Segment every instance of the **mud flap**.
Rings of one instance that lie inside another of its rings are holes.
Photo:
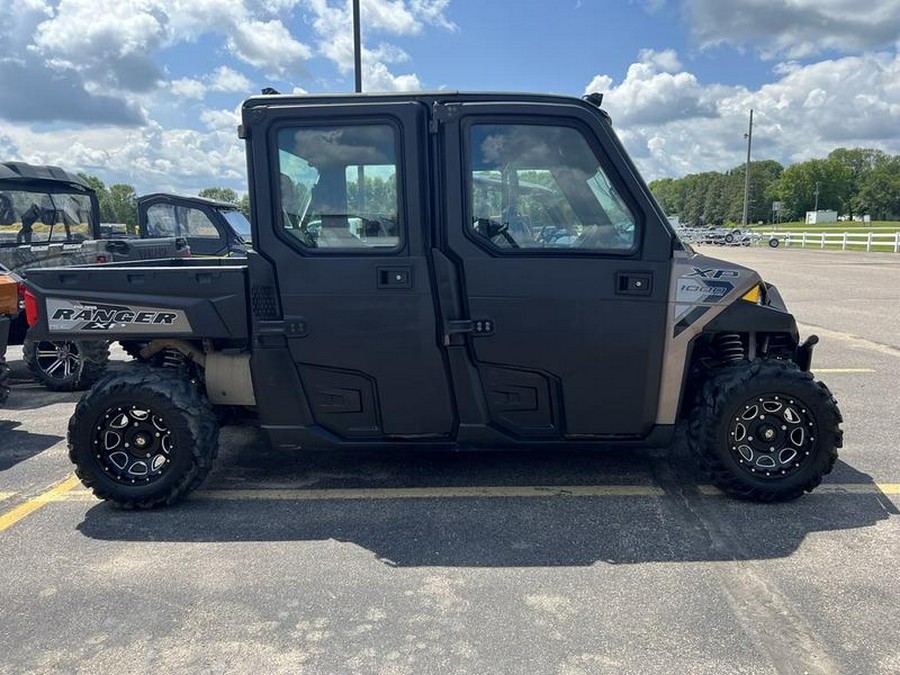
[[[795,363],[799,366],[802,371],[810,371],[813,349],[819,341],[818,335],[811,335],[801,344],[796,349],[794,359]]]

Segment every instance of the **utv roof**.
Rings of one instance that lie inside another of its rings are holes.
[[[175,200],[209,206],[218,209],[239,210],[239,205],[233,203],[204,197],[180,195],[172,193],[158,192],[139,196],[137,202],[141,203],[158,198],[162,198]]]
[[[519,92],[418,91],[420,92],[388,92],[321,94],[293,94],[267,93],[250,97],[243,104],[244,108],[276,104],[295,103],[333,103],[363,101],[372,103],[379,102],[418,100],[427,103],[504,102],[562,103],[586,106],[595,109],[599,109],[598,102],[602,101],[602,96],[594,94],[582,98],[566,95]]]
[[[59,167],[50,165],[33,165],[22,162],[5,162],[0,164],[0,184],[37,188],[49,187],[54,185],[68,187],[87,192],[93,192],[92,188],[80,177]]]

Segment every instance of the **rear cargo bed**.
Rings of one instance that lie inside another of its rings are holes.
[[[38,317],[33,329],[35,337],[57,339],[144,340],[163,338],[221,339],[242,342],[248,340],[247,266],[230,259],[174,259],[28,270],[27,286],[35,298]]]

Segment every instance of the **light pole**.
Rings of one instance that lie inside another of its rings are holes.
[[[362,93],[361,45],[360,0],[352,0],[353,26],[354,56],[355,82],[355,93]],[[361,214],[364,210],[365,202],[365,169],[361,163],[357,168],[357,205]]]
[[[361,52],[360,4],[360,0],[353,0],[352,4],[353,20],[354,59],[355,77],[355,92],[358,93],[362,92]]]
[[[820,181],[816,181],[815,198],[815,202],[814,211],[818,212],[818,208],[820,189]]]
[[[752,132],[753,124],[753,111],[751,108],[750,112],[748,133],[743,136],[747,139],[747,156],[745,170],[744,200],[743,205],[743,211],[742,226],[745,230],[748,224],[749,208],[750,163],[751,159]]]

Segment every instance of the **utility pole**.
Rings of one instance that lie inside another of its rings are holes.
[[[360,0],[352,0],[353,26],[354,58],[355,80],[355,93],[362,93],[361,46]],[[357,168],[357,207],[360,213],[365,212],[365,168],[360,164]]]
[[[354,59],[355,77],[355,92],[358,93],[362,92],[361,50],[360,6],[360,0],[353,0],[352,4],[353,20]]]
[[[742,228],[748,227],[749,205],[750,166],[751,156],[752,134],[753,122],[753,111],[751,108],[749,119],[749,127],[748,132],[744,136],[747,140],[747,156],[745,170],[744,200],[743,205],[743,209]]]
[[[818,208],[820,189],[820,181],[816,181],[815,198],[815,204],[814,211],[818,212]]]

